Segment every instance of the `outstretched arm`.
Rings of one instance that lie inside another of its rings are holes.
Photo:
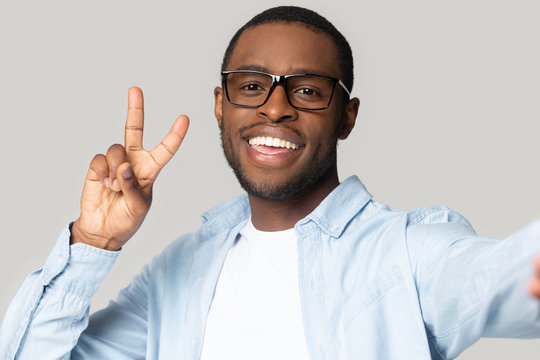
[[[540,243],[537,238],[540,233],[540,221],[536,221],[502,240],[478,236],[470,226],[457,223],[423,224],[412,226],[408,229],[408,241],[415,266],[415,275],[418,286],[424,321],[432,349],[439,352],[443,358],[456,358],[461,352],[482,337],[519,338],[539,337],[540,325],[539,319],[540,309],[538,299],[532,297],[527,289],[527,283],[531,277],[531,266],[540,252]]]

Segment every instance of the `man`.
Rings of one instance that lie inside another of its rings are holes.
[[[220,127],[224,154],[247,193],[215,208],[203,216],[204,224],[197,232],[180,237],[139,274],[109,307],[93,315],[88,324],[88,308],[91,297],[121,249],[141,224],[151,204],[153,184],[161,169],[178,149],[187,130],[187,117],[180,115],[163,141],[149,153],[142,148],[143,102],[141,90],[131,88],[124,146],[114,145],[92,160],[83,188],[80,218],[64,231],[43,269],[29,276],[7,313],[0,340],[2,358],[87,358],[108,359],[159,358],[214,359],[219,358],[404,359],[453,358],[481,336],[539,336],[538,304],[527,292],[526,285],[533,259],[540,250],[537,238],[540,224],[535,223],[502,242],[477,236],[464,218],[445,208],[426,208],[401,213],[375,202],[356,177],[339,183],[336,164],[336,140],[346,139],[353,128],[360,101],[349,96],[353,85],[352,56],[346,40],[325,19],[306,9],[282,7],[262,12],[237,32],[225,54],[222,70],[222,86],[215,89],[215,114]],[[540,298],[539,274],[530,283],[530,292]]]

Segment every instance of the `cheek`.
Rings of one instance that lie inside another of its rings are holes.
[[[229,116],[223,115],[220,123],[220,137],[222,145],[225,155],[229,157],[234,156],[238,156],[233,154],[238,152],[238,140],[234,137],[238,136],[238,131],[236,127],[232,126],[234,123],[231,119],[230,113]]]
[[[330,119],[321,119],[322,121],[326,121],[326,126],[320,126],[315,129],[310,129],[310,134],[309,136],[313,143],[318,145],[318,147],[327,148],[336,144],[338,139],[341,132],[341,124],[336,124],[333,126],[329,123]]]
[[[228,131],[228,132],[234,135],[238,135],[239,131],[248,123],[253,116],[253,109],[239,107],[226,102],[223,106],[222,114],[220,123],[220,127],[222,131],[225,127]]]

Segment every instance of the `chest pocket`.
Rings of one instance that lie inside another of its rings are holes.
[[[407,288],[406,283],[399,267],[393,266],[380,272],[378,276],[372,279],[364,286],[359,286],[358,291],[350,297],[343,310],[343,328],[345,339],[345,346],[348,358],[409,359],[430,359],[422,320],[417,314],[411,292]]]
[[[361,315],[364,311],[368,311],[370,307],[375,306],[380,302],[387,293],[400,284],[404,286],[403,281],[403,277],[398,266],[392,266],[392,267],[382,272],[375,278],[369,281],[367,285],[363,287],[360,287],[359,292],[354,294],[346,303],[344,315],[344,323],[345,331],[347,331],[348,327],[353,323],[356,317]]]

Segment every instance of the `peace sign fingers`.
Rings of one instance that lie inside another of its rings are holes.
[[[143,147],[144,107],[142,90],[134,86],[128,90],[128,111],[125,129],[125,146],[115,144],[109,148],[106,155],[97,154],[91,162],[81,198],[81,214],[72,227],[71,243],[79,242],[111,250],[116,250],[122,247],[137,230],[142,223],[151,205],[153,184],[160,171],[176,152],[180,146],[187,131],[189,120],[187,116],[182,115],[177,118],[168,134],[164,138],[152,151],[146,151]]]
[[[139,151],[143,150],[144,110],[144,104],[143,95],[141,89],[137,87],[131,87],[128,92],[128,111],[125,129],[125,147],[127,152]],[[158,167],[158,173],[174,155],[180,146],[187,131],[189,124],[189,118],[185,115],[181,115],[176,120],[168,134],[165,137],[149,154],[156,166]]]

